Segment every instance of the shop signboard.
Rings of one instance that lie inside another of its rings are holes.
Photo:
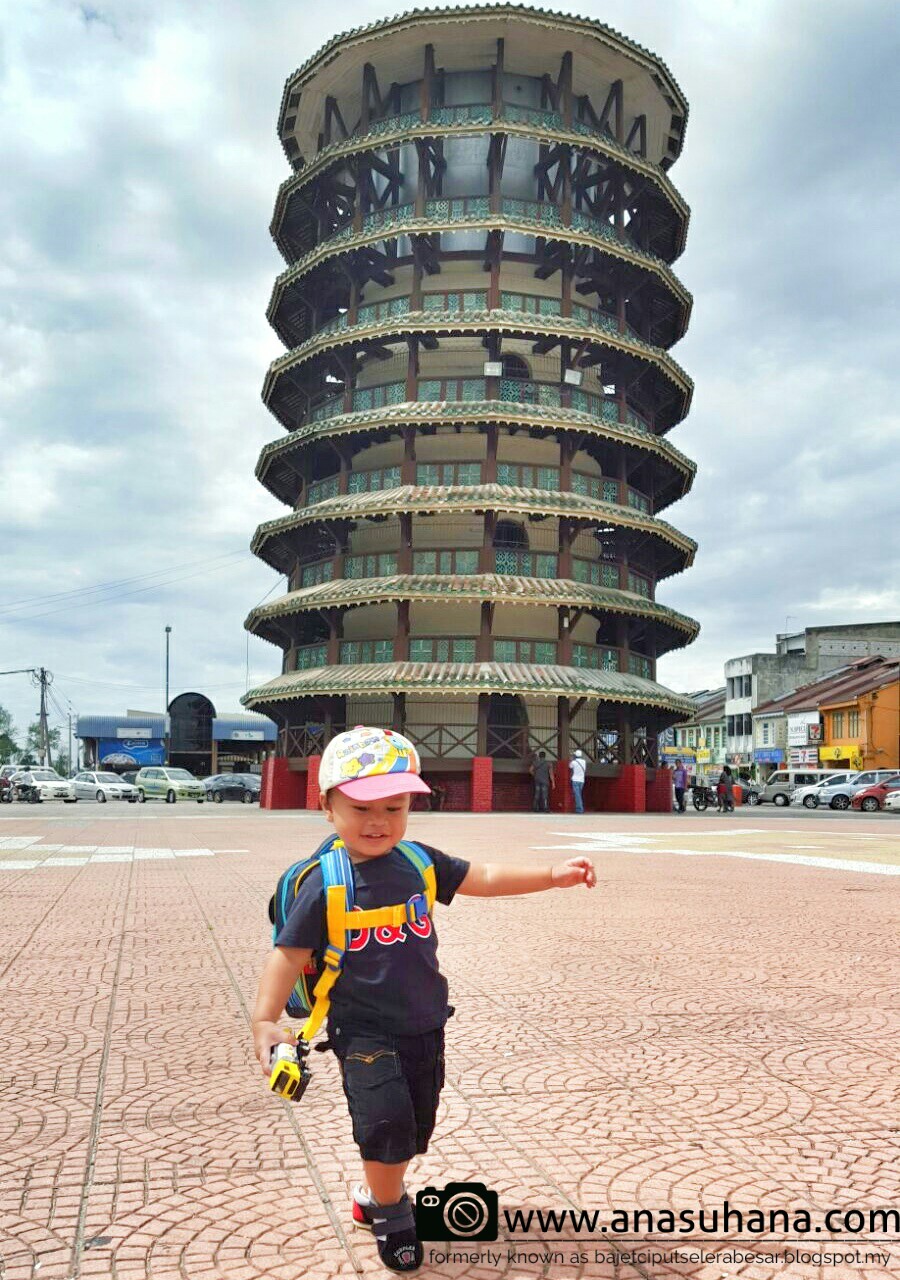
[[[707,764],[711,761],[712,751],[708,748],[699,748],[696,753],[696,760],[698,764]]]
[[[780,764],[784,763],[784,751],[780,748],[756,748],[754,751],[754,758],[757,763]]]
[[[685,747],[663,746],[660,753],[670,759],[676,759],[680,758],[686,761],[695,760],[695,753],[694,749]]]
[[[819,740],[819,715],[817,711],[794,713],[787,717],[788,747],[806,747],[810,742]],[[811,732],[814,728],[816,734],[815,739]]]
[[[230,736],[232,741],[265,741],[265,736],[264,731],[260,730],[234,730]]]
[[[803,748],[791,748],[789,762],[790,766],[814,766],[819,764],[819,753],[818,748],[812,747],[807,747]]]

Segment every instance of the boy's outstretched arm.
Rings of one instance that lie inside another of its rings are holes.
[[[596,875],[591,860],[586,857],[575,857],[562,862],[541,867],[510,866],[488,863],[472,864],[457,892],[464,895],[489,897],[513,895],[535,892],[556,888],[567,888],[582,884],[591,889],[596,885]]]

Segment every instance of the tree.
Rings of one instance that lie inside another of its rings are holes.
[[[34,760],[41,761],[41,738],[40,721],[36,720],[28,728],[26,738],[25,750]],[[60,748],[60,728],[48,728],[48,734],[50,753],[50,759],[55,758]]]
[[[19,756],[19,747],[15,740],[15,732],[11,714],[0,705],[0,764],[10,763]]]

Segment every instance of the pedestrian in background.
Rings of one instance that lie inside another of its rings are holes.
[[[576,813],[584,814],[583,793],[587,764],[586,759],[580,749],[576,749],[569,765],[571,783]]]
[[[533,811],[545,813],[549,812],[549,794],[555,784],[550,762],[546,758],[546,753],[541,749],[532,764],[531,769],[533,784]]]
[[[726,765],[720,774],[717,784],[717,794],[718,808],[720,812],[730,812],[734,811],[733,777],[730,767]]]
[[[673,774],[673,782],[675,798],[676,812],[685,813],[685,793],[687,781],[687,772],[681,759],[676,759],[675,768]]]

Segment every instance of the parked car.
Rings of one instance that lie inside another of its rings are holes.
[[[34,803],[41,803],[46,800],[60,799],[67,803],[75,803],[77,799],[72,782],[62,778],[55,769],[43,767],[31,769],[14,774],[11,780],[16,800]]]
[[[897,775],[897,770],[870,770],[855,774],[850,780],[831,788],[819,788],[819,802],[827,805],[834,810],[848,810],[854,796],[860,792]]]
[[[204,784],[187,770],[182,768],[162,767],[145,767],[138,771],[135,782],[138,794],[138,802],[143,803],[149,799],[160,799],[173,804],[179,799],[191,799],[203,804],[206,798]]]
[[[768,777],[760,793],[760,803],[770,801],[776,805],[785,806],[790,803],[791,793],[799,787],[821,783],[828,776],[829,770],[805,767],[791,768],[778,769]]]
[[[832,774],[812,784],[798,787],[790,794],[790,803],[803,806],[809,809],[817,808],[820,802],[819,793],[852,780],[856,775],[855,771],[836,771]],[[821,803],[828,803],[824,799]]]
[[[878,812],[883,806],[887,794],[900,791],[900,775],[896,775],[857,792],[851,799],[851,807],[856,810],[861,810],[867,812]]]
[[[884,799],[883,806],[885,812],[891,812],[900,813],[900,791],[889,791]]]
[[[226,800],[234,800],[249,804],[259,800],[261,791],[261,779],[258,775],[242,773],[212,775],[202,781],[208,798],[216,803],[221,803]]]
[[[137,802],[137,788],[131,784],[122,780],[119,775],[111,772],[91,771],[84,771],[74,775],[73,784],[76,796],[80,799],[95,800],[99,803],[105,803],[109,800],[127,800],[131,802]]]

